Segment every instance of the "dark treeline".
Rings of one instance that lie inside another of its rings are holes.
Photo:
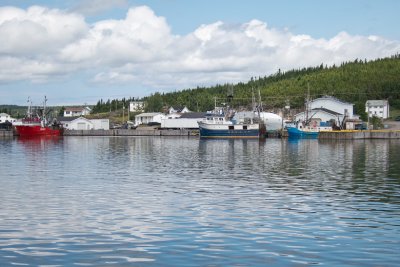
[[[214,98],[225,99],[230,88],[233,88],[234,98],[242,101],[250,104],[253,94],[257,95],[259,90],[265,109],[281,108],[288,104],[294,108],[300,108],[304,105],[304,101],[307,93],[307,88],[310,88],[311,97],[315,98],[325,95],[329,95],[355,104],[355,112],[364,113],[365,102],[369,99],[388,99],[392,107],[400,110],[400,53],[389,58],[379,59],[372,61],[358,60],[343,63],[339,66],[334,65],[329,67],[323,65],[284,72],[280,71],[273,75],[262,77],[252,77],[249,82],[245,83],[218,85],[211,87],[201,87],[163,94],[157,93],[145,98],[148,111],[161,111],[164,106],[185,106],[194,111],[203,111],[212,109],[214,105]]]
[[[280,70],[273,75],[261,77],[251,77],[250,81],[244,83],[217,85],[210,87],[200,87],[167,93],[156,93],[142,99],[146,102],[146,111],[161,111],[170,106],[186,106],[193,111],[205,111],[213,109],[216,97],[219,105],[225,101],[229,92],[233,92],[233,99],[241,105],[250,105],[253,94],[257,99],[259,91],[265,109],[281,108],[288,104],[293,108],[302,108],[309,87],[311,98],[315,98],[325,95],[330,95],[355,104],[355,112],[359,114],[364,112],[365,102],[370,99],[388,99],[392,108],[400,109],[400,53],[391,57],[370,61],[357,59],[351,62],[345,62],[338,66],[327,66],[323,64],[313,67],[292,70],[284,72]],[[109,112],[110,110],[121,109],[124,104],[126,109],[133,98],[128,99],[99,101],[92,111],[97,112]]]
[[[109,112],[122,109],[125,107],[125,109],[129,109],[129,104],[130,102],[135,100],[135,98],[131,97],[127,99],[125,98],[120,99],[122,100],[114,99],[112,100],[108,99],[107,101],[103,101],[103,99],[100,99],[94,107],[93,105],[92,112],[95,113],[100,113]]]

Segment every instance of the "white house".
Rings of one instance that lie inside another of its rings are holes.
[[[359,117],[353,113],[353,108],[354,104],[345,102],[333,97],[329,96],[323,96],[325,97],[318,98],[308,102],[309,111],[308,114],[305,111],[295,115],[295,121],[304,121],[307,116],[313,123],[320,125],[326,123],[330,121],[335,121],[336,125],[342,125],[344,120],[349,119],[358,119]]]
[[[60,118],[60,122],[63,126],[65,129],[74,130],[98,130],[100,129],[109,130],[109,119],[92,119],[90,120],[83,117],[74,118],[68,117],[62,117],[64,118]]]
[[[365,110],[369,117],[371,117],[375,116],[380,118],[387,119],[389,116],[389,104],[388,100],[367,100],[365,105],[366,109]]]
[[[64,117],[73,117],[89,115],[91,113],[91,109],[88,107],[66,107],[64,111]]]
[[[129,111],[132,112],[143,112],[145,107],[145,102],[141,101],[131,101],[129,105]]]
[[[13,123],[17,121],[16,119],[11,117],[9,114],[5,113],[0,113],[0,123],[3,123],[7,121]]]
[[[162,119],[166,118],[164,117],[166,116],[162,113],[158,112],[153,112],[155,113],[142,113],[138,115],[135,116],[135,125],[146,124],[153,122],[161,123]]]
[[[179,118],[184,114],[180,113],[169,113],[171,114],[166,114],[165,117],[165,119],[174,119]]]
[[[191,112],[186,106],[182,107],[175,107],[171,106],[168,110],[169,115],[170,114],[177,113],[186,113]]]

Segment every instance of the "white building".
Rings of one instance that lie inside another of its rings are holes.
[[[16,119],[11,117],[9,114],[5,113],[0,113],[0,123],[3,123],[7,121],[13,123],[17,121]]]
[[[140,114],[135,116],[135,125],[147,124],[151,122],[161,123],[162,119],[166,118],[164,117],[166,116],[162,113],[158,112],[153,112],[155,113],[142,113]]]
[[[325,97],[318,98],[314,100],[310,101],[310,109],[323,108],[324,108],[343,115],[344,116],[346,115],[347,118],[354,118],[353,108],[354,104],[342,101],[336,98],[329,96],[323,96]]]
[[[201,121],[204,117],[206,113],[200,112],[189,112],[183,114],[182,113],[180,117],[174,117],[167,115],[165,119],[162,119],[161,124],[161,128],[174,129],[197,129],[199,128],[198,123],[198,121]]]
[[[143,112],[145,107],[145,102],[141,101],[131,101],[129,105],[129,111],[132,112]]]
[[[60,119],[60,123],[62,124],[65,129],[74,130],[97,130],[101,129],[105,130],[109,130],[109,119],[92,119],[90,120],[83,117],[73,118],[65,117]]]
[[[349,119],[358,119],[358,116],[354,115],[353,110],[354,104],[345,102],[333,97],[326,96],[313,100],[308,103],[308,108],[309,110],[308,115],[305,111],[295,115],[295,121],[305,121],[306,117],[310,120],[315,124],[320,125],[326,123],[330,121],[335,121],[336,125],[343,125],[344,120]]]
[[[88,107],[66,107],[64,111],[64,117],[73,117],[89,115],[91,113],[91,109]]]
[[[389,104],[388,100],[368,100],[367,102],[366,100],[365,111],[369,117],[373,117],[373,116],[381,118],[386,119],[389,117]]]

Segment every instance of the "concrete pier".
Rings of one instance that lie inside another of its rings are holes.
[[[189,130],[185,129],[175,130],[143,129],[139,130],[125,129],[114,129],[110,130],[64,130],[64,136],[199,136],[199,130]],[[328,131],[319,133],[319,139],[344,140],[373,139],[400,139],[400,130],[370,130],[358,131],[345,130],[341,131]],[[287,132],[285,131],[280,134],[274,133],[270,133],[267,138],[287,137]]]
[[[153,129],[143,130],[121,129],[113,129],[111,130],[64,130],[64,136],[196,136],[199,134],[198,130],[189,130],[185,129],[177,130],[161,130]]]
[[[400,139],[400,130],[367,130],[353,131],[349,131],[343,130],[345,131],[332,131],[320,132],[318,138],[321,139],[343,140],[347,140],[351,139],[355,140],[360,139]]]
[[[0,138],[12,138],[13,136],[13,131],[11,130],[0,130]]]

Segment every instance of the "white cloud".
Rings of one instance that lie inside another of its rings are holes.
[[[74,14],[67,14],[61,11],[55,9],[51,10],[42,7],[34,6],[24,10],[8,7],[0,8],[0,41],[2,45],[0,47],[0,53],[9,55],[35,57],[45,54],[47,55],[53,53],[61,47],[83,36],[87,33],[88,27],[82,16]]]
[[[0,7],[0,64],[5,67],[0,68],[0,82],[23,80],[42,82],[68,75],[71,80],[84,73],[93,76],[86,79],[94,83],[127,84],[146,86],[158,89],[177,89],[228,82],[247,81],[251,76],[268,75],[277,71],[277,69],[286,70],[324,64],[336,64],[357,58],[370,59],[392,55],[400,51],[400,42],[384,39],[378,36],[353,36],[343,31],[330,39],[316,39],[306,34],[296,35],[285,29],[281,30],[268,27],[265,22],[255,20],[239,25],[230,25],[220,21],[212,24],[202,25],[191,33],[184,36],[173,35],[165,18],[156,15],[149,7],[141,6],[129,9],[125,18],[120,20],[102,20],[90,25],[85,22],[84,17],[75,13],[40,7],[31,7],[26,10],[10,7]]]

